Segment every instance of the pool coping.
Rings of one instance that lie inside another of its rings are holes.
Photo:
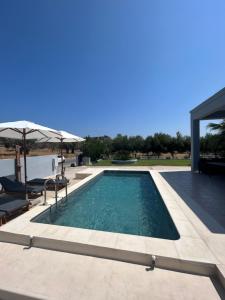
[[[112,259],[146,265],[151,265],[152,261],[152,255],[156,255],[156,266],[173,270],[195,273],[201,275],[211,275],[219,272],[221,278],[224,280],[224,272],[217,271],[220,263],[204,241],[198,228],[207,231],[206,228],[203,228],[201,222],[179,196],[165,180],[161,175],[159,171],[141,167],[142,168],[129,168],[130,171],[149,171],[156,186],[178,231],[180,235],[180,239],[176,240],[168,240],[156,238],[93,230],[60,226],[49,224],[44,224],[31,222],[32,219],[48,208],[40,204],[27,212],[6,224],[0,228],[0,242],[7,242],[16,243],[28,246],[32,241],[32,246],[42,248]],[[83,173],[92,174],[73,185],[68,188],[68,193],[70,193],[87,183],[106,170],[114,170],[127,171],[127,169],[122,167],[114,168],[92,168],[90,172],[80,172]],[[48,200],[48,206],[54,204],[54,197]],[[60,191],[59,198],[65,197],[65,191]],[[199,222],[198,227],[193,225]]]
[[[78,189],[82,189],[84,187],[92,181],[95,181],[100,176],[104,173],[113,172],[119,172],[124,173],[122,172],[127,172],[131,173],[131,172],[139,174],[143,173],[147,175],[150,179],[151,183],[156,190],[158,194],[160,199],[158,200],[164,202],[159,191],[158,190],[154,180],[152,177],[151,173],[148,171],[141,171],[133,170],[129,171],[125,170],[104,170],[83,184],[72,192],[70,194],[74,192],[78,191]],[[177,240],[181,237],[180,236],[177,229],[167,208],[165,204],[163,208],[165,208],[166,214],[171,220],[174,227],[174,230],[177,231],[177,238],[172,239],[168,238],[162,238],[154,236],[142,235],[137,234],[139,233],[125,233],[121,232],[122,235],[123,234],[135,236],[139,236],[157,238],[165,240]],[[97,229],[88,228],[65,225],[55,224],[57,226],[64,226],[72,228],[77,228],[86,229],[94,231],[100,231],[114,233],[120,233],[120,232],[108,231]],[[54,225],[47,222],[46,223],[44,222],[38,221],[38,218],[48,210],[46,209],[38,215],[31,219],[31,222],[35,222],[45,224]],[[78,173],[77,175],[76,173],[76,178],[77,178],[83,179],[92,174],[88,173],[90,174],[84,173]],[[58,202],[62,201],[66,203],[66,199],[64,198],[65,199],[60,199]],[[56,205],[57,204],[54,204],[54,210]]]

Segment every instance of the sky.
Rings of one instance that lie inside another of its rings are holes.
[[[0,101],[1,107],[0,122],[20,120],[29,120],[56,129],[65,130],[81,136],[91,136],[104,135],[114,136],[118,133],[130,135],[150,135],[156,132],[163,132],[173,135],[178,131],[184,134],[190,134],[189,111],[213,94],[225,86],[225,0],[191,0],[187,1],[173,0],[65,0],[0,0]],[[204,135],[206,126],[205,121],[201,127]]]

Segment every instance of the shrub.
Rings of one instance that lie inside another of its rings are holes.
[[[129,151],[119,151],[115,153],[113,158],[117,160],[126,160],[130,159],[130,155]]]

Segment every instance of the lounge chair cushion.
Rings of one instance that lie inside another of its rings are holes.
[[[40,178],[37,178],[33,179],[27,182],[30,185],[44,185],[44,184],[47,179]],[[58,179],[56,180],[58,185],[62,185],[65,186],[67,182],[68,184],[69,182],[69,180],[65,178],[61,179]],[[54,183],[53,179],[51,179],[47,182],[47,186],[52,185],[54,185]]]
[[[3,218],[5,216],[5,212],[4,211],[0,211],[0,218]]]
[[[9,175],[5,176],[5,177],[12,181],[16,181],[16,176],[14,175]]]
[[[17,181],[13,181],[6,177],[0,177],[0,182],[6,192],[19,193],[25,193],[25,185],[22,183]],[[31,187],[27,186],[27,192],[30,193],[39,193],[43,191],[43,187],[39,186],[35,186]]]
[[[43,192],[44,188],[43,186],[31,186],[33,187],[27,186],[27,192],[30,193],[39,193]]]
[[[10,215],[17,211],[21,209],[21,210],[29,205],[29,202],[27,200],[17,199],[0,199],[0,210],[1,212],[5,212],[6,214]]]
[[[2,211],[0,211],[0,227],[6,220],[6,219],[5,216],[6,218],[6,213]]]

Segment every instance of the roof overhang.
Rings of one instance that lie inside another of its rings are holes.
[[[196,107],[190,112],[191,114],[192,119],[204,120],[213,119],[225,119],[225,88],[224,88],[218,92]]]

